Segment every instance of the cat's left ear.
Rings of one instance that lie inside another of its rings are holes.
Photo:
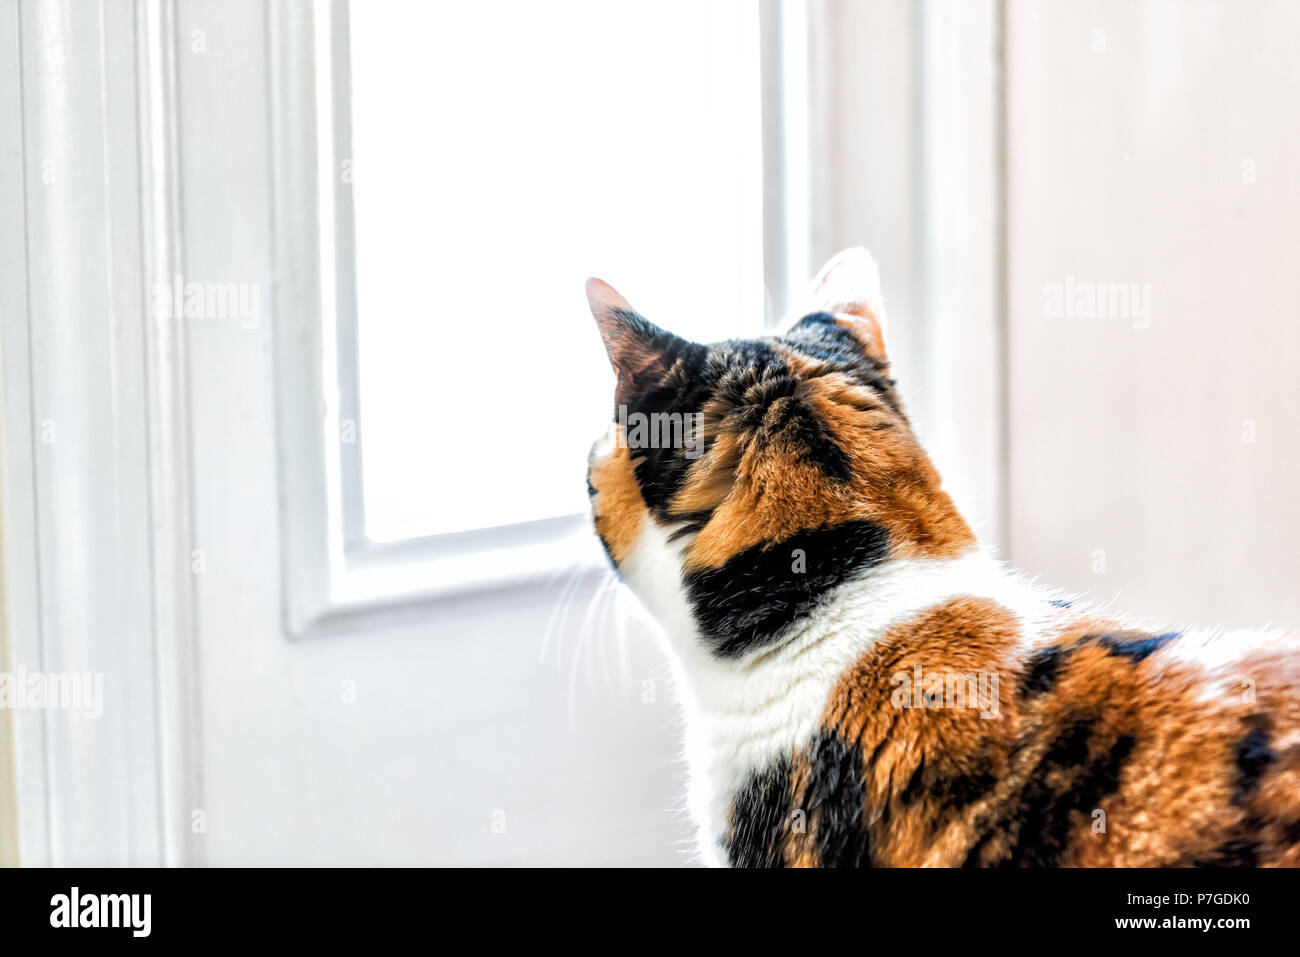
[[[659,384],[678,358],[697,346],[656,326],[637,313],[619,293],[602,280],[592,278],[587,281],[586,290],[590,308],[599,328],[610,361],[616,375],[616,404],[625,404]]]
[[[829,312],[850,328],[867,352],[882,362],[887,362],[884,339],[885,311],[878,266],[868,251],[862,247],[853,247],[844,250],[831,258],[817,275],[807,305],[799,315],[815,312]]]

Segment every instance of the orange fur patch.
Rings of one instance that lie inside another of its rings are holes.
[[[940,478],[903,417],[850,377],[785,347],[774,346],[801,380],[794,397],[775,400],[765,413],[769,419],[779,420],[784,402],[799,400],[811,408],[830,438],[849,458],[851,475],[847,482],[831,478],[797,441],[755,443],[750,436],[721,431],[709,452],[693,466],[670,509],[677,516],[713,511],[686,554],[687,569],[718,568],[736,554],[754,546],[783,541],[800,531],[855,520],[869,520],[888,530],[894,557],[953,557],[968,550],[976,539],[941,486]],[[729,410],[716,400],[704,409],[705,422],[717,429]]]
[[[1040,694],[1031,683],[1021,692],[1028,660],[1018,648],[1016,617],[990,600],[970,598],[949,602],[889,631],[837,684],[824,717],[824,727],[859,748],[864,758],[865,820],[875,862],[895,866],[955,866],[969,861],[991,865],[1015,855],[1020,844],[1043,838],[1033,831],[1035,807],[1048,800],[1060,842],[1061,862],[1076,866],[1173,866],[1222,862],[1225,855],[1247,854],[1255,864],[1290,866],[1300,864],[1295,836],[1300,810],[1300,666],[1294,650],[1271,649],[1248,655],[1223,672],[1178,659],[1167,643],[1146,654],[1115,653],[1098,635],[1136,643],[1155,636],[1124,630],[1104,618],[1063,613],[1059,637],[1049,647],[1063,652],[1058,671]],[[998,717],[985,720],[975,708],[899,708],[891,699],[896,679],[919,667],[928,672],[997,674]],[[1094,806],[1073,806],[1076,790],[1100,775],[1104,787]],[[1254,762],[1251,780],[1243,784],[1243,762]]]
[[[881,326],[877,317],[865,304],[856,304],[836,307],[826,310],[832,314],[837,325],[847,330],[862,347],[864,351],[888,368],[888,358],[885,347]]]
[[[997,778],[1005,774],[1018,723],[1014,705],[1015,681],[1007,675],[1020,624],[1011,612],[989,599],[967,598],[947,603],[889,631],[838,683],[829,700],[822,724],[873,758],[865,769],[865,821],[889,820],[890,827],[872,835],[872,850],[878,861],[899,867],[951,863],[968,845],[966,826],[979,806],[947,807],[942,787],[926,788],[927,774],[937,782]],[[923,679],[935,674],[969,696],[970,686],[964,676],[976,676],[976,700],[968,707],[914,708],[910,699],[919,666]],[[978,681],[981,674],[1000,677],[991,703],[998,716],[981,718]],[[908,708],[894,705],[895,695],[907,695]],[[916,794],[905,800],[909,783],[915,781]]]
[[[635,461],[626,443],[621,443],[604,460],[594,463],[589,470],[589,480],[598,497],[593,508],[595,529],[618,564],[624,561],[637,541],[647,516],[647,509],[635,473]]]

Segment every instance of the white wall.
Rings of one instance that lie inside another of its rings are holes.
[[[1294,2],[1116,2],[1078,4],[1010,3],[1008,14],[1010,553],[1020,565],[1053,581],[1173,624],[1300,625],[1300,506],[1295,491],[1300,462],[1300,238],[1300,122],[1300,10]],[[1048,319],[1043,312],[1044,283],[1077,280],[1150,283],[1151,325],[1119,319]],[[1093,569],[1102,551],[1106,571]]]
[[[811,4],[822,47],[816,49],[814,240],[818,256],[853,242],[876,250],[889,303],[887,340],[913,421],[957,500],[984,539],[1029,573],[1166,622],[1252,626],[1300,622],[1300,507],[1293,492],[1300,459],[1300,385],[1292,371],[1300,354],[1300,163],[1300,7],[1295,3],[1151,0],[1078,3],[818,0]],[[1043,286],[1069,276],[1088,282],[1149,282],[1154,302],[1150,329],[1125,320],[1046,319]]]

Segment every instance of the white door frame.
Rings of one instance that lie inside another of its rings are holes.
[[[183,326],[153,317],[149,296],[155,282],[179,268],[175,195],[173,7],[165,0],[101,5],[95,18],[69,0],[9,2],[0,8],[0,47],[5,73],[0,86],[0,130],[19,150],[2,158],[0,201],[7,233],[0,259],[0,343],[4,371],[3,520],[6,585],[7,671],[103,674],[103,716],[97,720],[58,710],[12,711],[0,789],[17,797],[17,842],[0,846],[24,864],[165,864],[185,861],[191,780],[189,700],[193,656]]]

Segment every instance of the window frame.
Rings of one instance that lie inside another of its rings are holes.
[[[562,573],[597,574],[604,565],[585,513],[380,544],[366,538],[362,487],[362,411],[360,407],[352,194],[342,173],[351,144],[348,0],[330,0],[317,4],[269,4],[274,257],[275,362],[285,630],[293,637],[333,633],[419,613],[430,605],[472,592],[542,585]],[[807,200],[790,196],[789,173],[807,170],[807,156],[790,155],[795,141],[783,135],[790,91],[807,89],[785,78],[806,71],[806,30],[791,30],[790,17],[805,17],[802,5],[763,0],[759,15],[763,159],[763,271],[769,294],[767,326],[782,315],[793,271],[807,261],[807,237],[791,238],[784,227],[790,211]],[[344,441],[343,429],[350,421],[353,441]]]

